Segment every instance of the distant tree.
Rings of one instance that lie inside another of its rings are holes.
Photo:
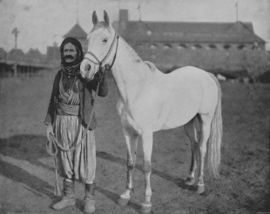
[[[244,69],[247,71],[251,82],[253,83],[257,81],[258,77],[270,69],[270,62],[268,53],[265,51],[257,50],[259,51],[246,51],[246,53],[244,56]]]

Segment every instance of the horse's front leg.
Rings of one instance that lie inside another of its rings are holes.
[[[138,139],[139,139],[138,134],[137,134],[134,132],[127,129],[124,129],[124,136],[127,147],[127,179],[126,190],[120,195],[119,204],[123,206],[127,204],[129,201],[131,197],[131,194],[134,189],[133,178],[133,174],[136,163],[136,158]]]
[[[142,209],[143,213],[149,213],[151,210],[152,205],[151,202],[151,198],[152,194],[150,177],[151,175],[151,161],[153,142],[153,133],[151,132],[144,132],[142,136],[142,141],[144,160],[144,167],[143,165],[145,180],[145,200],[142,204]]]

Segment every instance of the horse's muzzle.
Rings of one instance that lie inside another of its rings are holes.
[[[81,75],[83,78],[92,79],[91,77],[94,75],[91,74],[92,66],[86,61],[82,61],[80,68],[80,71]]]

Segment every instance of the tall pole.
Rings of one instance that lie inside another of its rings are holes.
[[[121,0],[119,0],[118,3],[118,19],[120,16],[120,12],[121,4]],[[120,21],[120,20],[119,19],[119,21]]]
[[[18,45],[17,46],[17,41],[19,32],[16,26],[12,31],[13,35],[14,33],[15,43],[15,49],[17,49]],[[15,78],[17,75],[17,63],[16,61],[13,65],[14,74]]]
[[[139,17],[139,21],[141,21],[141,5],[140,0],[138,2],[138,6],[137,6]]]
[[[17,46],[17,41],[19,32],[16,26],[12,31],[13,35],[14,33],[15,45],[15,49],[17,49],[18,45]]]
[[[78,10],[79,5],[78,0],[76,0],[76,22],[78,25],[79,21],[79,8]]]
[[[238,18],[238,2],[237,0],[235,4],[236,16],[236,21],[237,23],[239,19]]]

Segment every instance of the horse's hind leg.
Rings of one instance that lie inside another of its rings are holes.
[[[201,194],[205,191],[204,178],[204,173],[205,157],[207,149],[207,144],[210,134],[211,127],[212,115],[210,114],[202,114],[201,116],[200,114],[201,122],[201,132],[199,148],[200,154],[199,168],[198,183],[198,188],[197,192],[200,194]]]
[[[191,163],[189,171],[189,174],[185,182],[188,185],[194,185],[195,181],[196,181],[195,176],[199,155],[198,133],[198,129],[196,127],[196,123],[198,119],[198,116],[196,116],[184,126],[184,129],[191,143]]]
[[[119,204],[123,206],[127,204],[131,197],[131,192],[132,192],[134,187],[133,180],[133,173],[135,166],[136,162],[136,158],[137,146],[139,138],[138,134],[133,131],[133,130],[126,128],[124,128],[124,136],[127,147],[127,179],[126,190],[120,195]]]

